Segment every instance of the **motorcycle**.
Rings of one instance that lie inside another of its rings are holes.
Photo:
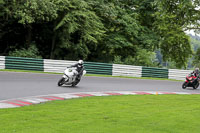
[[[75,86],[80,82],[81,78],[81,75],[80,77],[76,77],[78,76],[78,73],[76,69],[78,68],[74,67],[69,67],[71,68],[66,68],[62,77],[58,82],[58,86],[62,86],[64,84],[66,85],[70,85],[74,87]],[[83,70],[83,72],[82,76],[86,74],[86,70]]]
[[[186,76],[186,81],[183,83],[182,88],[185,89],[187,87],[193,87],[193,89],[197,89],[199,86],[199,77],[197,77],[193,74],[188,74],[190,75]]]

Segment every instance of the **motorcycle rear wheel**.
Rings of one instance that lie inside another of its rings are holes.
[[[64,80],[66,80],[62,77],[58,82],[59,83],[56,85],[61,86],[64,84]]]
[[[193,88],[193,89],[197,89],[199,86],[199,82],[196,82],[198,83],[194,85]]]
[[[182,86],[182,89],[185,89],[187,86],[187,82],[184,82]]]
[[[77,79],[76,81],[72,83],[72,87],[75,87],[80,81],[80,79]]]

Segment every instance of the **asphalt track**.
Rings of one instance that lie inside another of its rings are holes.
[[[68,93],[83,92],[93,92],[116,91],[149,91],[164,92],[162,91],[169,92],[181,92],[196,93],[200,93],[200,89],[194,90],[191,88],[185,89],[185,90],[181,88],[182,82],[178,81],[157,80],[137,79],[120,78],[104,77],[90,77],[86,76],[82,78],[81,82],[76,87],[66,86],[58,87],[57,85],[57,81],[61,78],[62,74],[46,74],[32,73],[10,72],[2,72],[4,71],[0,72],[0,100],[5,100],[9,99],[27,97],[32,96],[52,94]]]

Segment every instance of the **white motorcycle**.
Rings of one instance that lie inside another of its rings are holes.
[[[76,69],[78,68],[75,67],[69,67],[71,68],[66,68],[62,77],[58,82],[58,86],[62,86],[63,84],[68,85],[70,85],[74,87],[75,86],[80,82],[81,78],[82,77],[78,78],[77,77],[78,73]],[[82,76],[86,74],[86,70],[84,70]]]

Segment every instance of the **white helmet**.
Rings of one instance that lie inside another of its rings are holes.
[[[83,63],[83,60],[79,60],[78,63],[79,65],[83,65],[84,61]]]

